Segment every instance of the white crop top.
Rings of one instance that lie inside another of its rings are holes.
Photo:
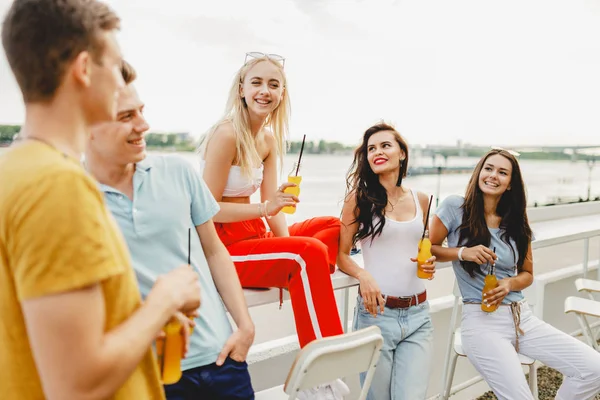
[[[224,197],[246,197],[250,196],[256,192],[262,183],[264,167],[262,163],[259,168],[252,168],[252,172],[253,176],[252,179],[248,179],[242,172],[241,166],[231,166],[229,173],[227,182],[222,195]],[[200,168],[202,174],[205,166],[205,161],[200,158]]]
[[[399,297],[404,296],[411,296],[425,291],[424,281],[416,276],[417,264],[409,259],[417,256],[419,242],[423,233],[423,213],[416,192],[411,190],[416,207],[416,212],[414,218],[408,221],[397,221],[387,218],[383,229],[380,235],[374,238],[371,243],[371,237],[361,240],[361,246],[365,269],[371,274],[379,286],[382,294]]]

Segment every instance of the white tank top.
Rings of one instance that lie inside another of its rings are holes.
[[[253,178],[249,179],[243,175],[242,170],[240,166],[231,166],[227,181],[222,196],[225,197],[246,197],[250,196],[256,192],[262,183],[264,167],[262,163],[259,168],[252,168]],[[202,175],[205,165],[205,161],[200,158],[200,172]]]
[[[365,269],[373,276],[380,288],[382,294],[399,297],[404,296],[411,296],[425,291],[424,281],[416,276],[416,262],[411,261],[410,257],[416,257],[418,252],[418,244],[423,233],[423,213],[416,192],[411,190],[416,208],[416,214],[413,219],[401,222],[386,218],[385,225],[380,235],[374,238],[371,243],[371,237],[361,240],[361,245]]]

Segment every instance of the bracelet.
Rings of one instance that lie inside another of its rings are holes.
[[[466,247],[464,246],[463,246],[459,249],[458,254],[458,258],[460,261],[464,261],[463,257],[462,259],[462,254]]]
[[[267,219],[271,219],[272,216],[268,214],[268,206],[269,200],[265,200],[264,205],[264,212],[265,216]]]

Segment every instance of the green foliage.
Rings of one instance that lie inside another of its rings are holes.
[[[150,150],[173,151],[194,151],[196,147],[195,139],[187,133],[178,133],[174,132],[164,133],[151,133],[145,135],[147,145]],[[354,151],[354,146],[348,146],[338,142],[331,142],[324,140],[319,140],[318,142],[308,141],[305,143],[304,154],[350,154]],[[522,151],[519,160],[571,160],[572,156],[563,152]],[[470,157],[482,157],[487,151],[480,148],[467,148],[460,150],[457,148],[448,148],[437,152],[440,156],[449,157],[465,156]],[[6,145],[11,143],[15,135],[19,132],[21,127],[18,125],[0,125],[0,144]],[[288,153],[299,153],[301,146],[301,141],[294,141],[289,143]],[[600,157],[591,155],[577,154],[575,159],[588,161],[595,160],[600,160]]]
[[[321,140],[317,143],[310,141],[305,142],[304,153],[307,154],[324,154],[347,153],[352,152],[354,148],[351,146],[347,146],[341,143],[337,142],[330,142],[323,140]],[[299,153],[301,147],[302,141],[294,141],[289,143],[289,148],[288,153]]]
[[[20,126],[16,125],[0,125],[0,142],[6,142],[10,143],[13,139],[16,134],[20,131]]]

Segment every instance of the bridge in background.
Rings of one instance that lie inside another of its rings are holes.
[[[491,146],[475,146],[458,143],[456,146],[440,145],[428,145],[420,147],[414,146],[411,150],[412,154],[422,157],[430,157],[434,158],[440,156],[446,159],[450,157],[458,157],[479,156],[490,150]],[[541,145],[539,146],[526,145],[522,146],[507,146],[501,148],[509,149],[521,153],[541,153],[539,152],[565,154],[571,157],[572,160],[577,160],[579,156],[585,157],[587,159],[591,157],[600,159],[600,145],[585,145],[563,146],[551,146]]]

